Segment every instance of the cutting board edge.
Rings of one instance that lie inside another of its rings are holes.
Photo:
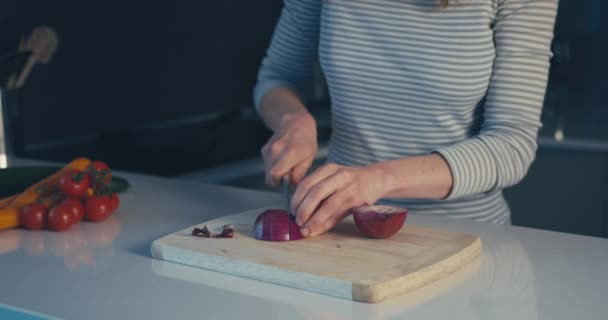
[[[176,248],[163,242],[166,237],[153,241],[151,248],[152,256],[156,259],[189,266],[246,278],[249,279],[317,293],[344,299],[348,300],[352,300],[353,287],[352,282],[339,280],[334,278],[325,277],[309,273],[297,271],[291,271],[272,266],[215,255],[203,253],[196,251]],[[187,253],[198,258],[193,261],[188,261],[182,253]],[[255,277],[251,275],[255,269]],[[285,281],[281,280],[289,279]]]
[[[352,300],[367,303],[377,303],[392,299],[420,288],[432,282],[442,278],[460,269],[480,256],[483,250],[481,240],[479,236],[473,236],[476,238],[466,247],[439,262],[419,271],[414,274],[407,274],[403,276],[379,283],[368,283],[362,282],[352,284]]]

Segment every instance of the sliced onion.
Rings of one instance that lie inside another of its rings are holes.
[[[356,225],[360,231],[365,235],[372,238],[386,238],[391,236],[398,232],[404,224],[407,216],[407,209],[381,205],[365,205],[351,209]]]
[[[298,240],[303,238],[295,221],[291,215],[286,210],[280,209],[270,209],[261,213],[256,219],[253,228],[253,235],[255,239],[267,241],[283,241]]]

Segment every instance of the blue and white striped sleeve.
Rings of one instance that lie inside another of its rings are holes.
[[[494,28],[496,55],[484,109],[484,123],[478,135],[450,146],[440,148],[435,150],[444,157],[449,164],[453,177],[453,187],[448,199],[452,199],[495,190],[514,185],[523,179],[535,157],[537,146],[537,136],[541,124],[540,119],[546,88],[551,55],[551,45],[558,0],[498,0]]]
[[[270,89],[280,86],[290,88],[304,101],[313,83],[313,66],[317,56],[321,4],[321,0],[285,0],[283,9],[269,47],[263,60],[258,75],[257,83],[254,89],[254,104],[258,111],[263,97]]]

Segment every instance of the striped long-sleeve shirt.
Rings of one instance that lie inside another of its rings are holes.
[[[558,0],[466,0],[452,1],[447,9],[442,9],[436,0],[285,0],[283,10],[266,56],[263,60],[254,94],[257,108],[265,92],[276,86],[285,86],[304,96],[312,82],[313,65],[318,57],[327,82],[332,103],[332,134],[327,161],[345,165],[363,165],[392,159],[438,152],[447,160],[453,176],[453,188],[445,200],[402,199],[383,199],[383,202],[405,206],[413,213],[445,215],[501,223],[510,223],[510,212],[501,190],[517,183],[523,178],[535,157],[540,120],[551,54],[550,48]]]

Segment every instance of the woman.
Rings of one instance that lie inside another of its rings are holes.
[[[265,122],[275,133],[262,149],[268,183],[275,184],[288,173],[297,187],[292,200],[292,207],[304,236],[314,236],[327,231],[343,218],[351,207],[380,201],[406,207],[413,213],[442,215],[505,224],[510,223],[510,212],[501,190],[517,183],[523,178],[534,158],[551,52],[550,48],[558,0],[459,0],[383,0],[285,0],[285,5],[270,46],[261,67],[255,91],[255,104]],[[317,54],[327,81],[332,102],[332,135],[327,164],[305,177],[317,150],[315,121],[307,111],[303,97],[312,80],[311,73]]]

